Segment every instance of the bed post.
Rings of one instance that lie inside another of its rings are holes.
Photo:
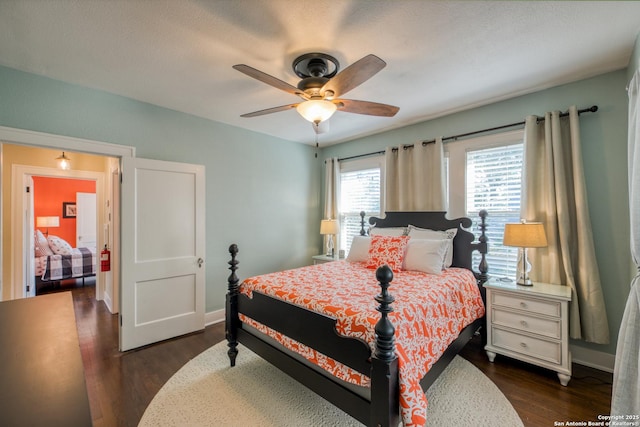
[[[360,223],[361,227],[360,234],[362,236],[366,236],[367,233],[366,232],[364,226],[365,228],[365,219],[364,221],[365,215],[365,211],[361,211],[360,214],[361,219]]]
[[[232,244],[229,248],[229,252],[231,255],[231,259],[228,263],[230,266],[231,274],[228,279],[228,292],[226,296],[226,302],[225,333],[229,349],[227,353],[229,357],[231,367],[235,366],[235,362],[238,352],[237,331],[239,324],[238,306],[239,280],[236,274],[237,266],[239,263],[235,258],[238,252],[238,248],[236,244]]]
[[[371,426],[384,427],[397,426],[399,422],[399,390],[398,361],[395,351],[395,343],[394,339],[395,329],[388,317],[388,313],[394,311],[390,304],[394,302],[394,297],[388,293],[388,288],[393,278],[393,272],[388,266],[384,265],[376,269],[376,278],[379,282],[382,292],[374,298],[380,304],[376,309],[381,313],[381,317],[375,326],[375,349],[372,356],[371,379]]]
[[[479,227],[481,234],[478,239],[479,241],[478,249],[481,255],[481,260],[479,264],[478,284],[482,300],[486,308],[486,291],[483,285],[488,279],[488,264],[486,260],[486,255],[488,251],[488,245],[487,243],[488,239],[486,235],[486,219],[489,213],[485,210],[479,211],[480,221]],[[480,330],[481,340],[483,346],[487,344],[487,324],[486,315],[483,316]]]
[[[486,255],[488,251],[488,247],[487,243],[488,239],[486,235],[486,219],[489,213],[485,210],[481,210],[479,214],[481,221],[479,225],[479,228],[481,232],[479,239],[480,244],[479,251],[481,255],[481,261],[479,264],[479,269],[480,273],[478,277],[481,285],[488,280],[488,264],[486,260]]]

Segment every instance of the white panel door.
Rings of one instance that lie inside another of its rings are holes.
[[[96,225],[97,221],[96,202],[96,193],[86,193],[78,192],[76,195],[76,247],[96,248],[97,244]]]
[[[120,349],[124,351],[199,330],[204,329],[205,281],[205,201],[204,166],[135,158],[123,158],[121,222],[121,240]]]

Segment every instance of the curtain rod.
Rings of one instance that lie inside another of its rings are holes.
[[[456,141],[457,139],[482,133],[518,126],[523,126],[526,121],[522,121],[514,123],[499,126],[465,133],[441,138],[443,142]],[[385,154],[386,150],[382,150],[380,151],[357,155],[337,159],[340,161],[349,160],[368,156]],[[588,108],[578,110],[578,114],[589,112],[598,112],[598,105],[594,105]],[[426,140],[422,141],[422,145],[426,145],[437,142],[433,139],[431,140]],[[568,111],[560,114],[560,117],[565,117],[569,115]],[[403,145],[403,148],[410,148],[414,146],[414,144]],[[545,120],[544,117],[538,117],[537,120],[538,123]],[[397,147],[392,149],[396,151]]]

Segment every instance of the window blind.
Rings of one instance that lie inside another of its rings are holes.
[[[361,226],[361,221],[360,212],[364,210],[367,215],[365,221],[371,216],[376,216],[380,214],[381,175],[380,168],[370,168],[360,170],[341,172],[340,177],[340,236],[339,249],[344,250],[348,254],[353,237],[360,234]]]
[[[474,231],[477,235],[478,212],[485,208],[490,214],[487,232],[489,251],[487,255],[487,260],[491,274],[495,276],[515,277],[516,273],[518,253],[517,248],[507,247],[502,244],[505,223],[520,222],[521,193],[524,144],[520,143],[466,152],[466,207],[467,215],[474,220]],[[474,252],[474,268],[480,261],[480,256]]]

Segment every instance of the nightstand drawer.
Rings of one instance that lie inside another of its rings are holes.
[[[562,350],[560,342],[549,341],[528,336],[522,335],[497,328],[492,328],[492,345],[501,348],[556,364],[562,364]]]
[[[492,325],[498,325],[541,335],[552,338],[558,339],[562,338],[561,319],[544,318],[527,315],[521,312],[515,312],[493,307],[491,314],[491,321]]]
[[[544,300],[532,298],[525,298],[518,295],[502,293],[500,292],[491,292],[492,304],[529,312],[547,315],[549,316],[560,317],[561,313],[561,303],[557,301]]]

